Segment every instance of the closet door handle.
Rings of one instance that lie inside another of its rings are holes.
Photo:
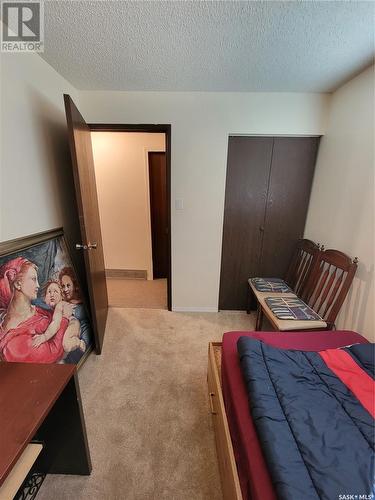
[[[264,226],[260,225],[262,226],[259,226],[259,230],[260,232],[264,232]]]

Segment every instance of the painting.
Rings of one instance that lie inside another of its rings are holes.
[[[57,363],[81,364],[92,348],[93,340],[91,325],[81,290],[68,250],[62,229],[59,229],[0,244],[0,360],[10,362]]]

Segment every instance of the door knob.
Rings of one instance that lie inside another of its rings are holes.
[[[76,243],[75,248],[78,250],[86,250],[97,249],[97,243],[95,242],[93,243],[88,243],[87,245],[83,244],[80,244]]]
[[[259,226],[259,230],[260,232],[264,232],[264,226]]]

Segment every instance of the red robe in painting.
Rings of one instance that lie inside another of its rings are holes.
[[[36,307],[34,315],[14,328],[5,333],[3,332],[0,323],[0,355],[4,361],[15,362],[48,363],[54,363],[59,361],[63,358],[64,352],[62,344],[63,337],[70,321],[66,318],[62,318],[58,332],[49,340],[37,347],[32,347],[32,340],[34,335],[44,333],[52,320],[52,312]]]

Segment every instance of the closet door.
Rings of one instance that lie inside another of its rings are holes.
[[[264,229],[260,272],[262,276],[271,277],[271,276],[284,277],[286,273],[297,239],[303,236],[319,142],[320,137],[274,137],[274,143]]]
[[[247,290],[247,281],[249,277],[259,274],[259,269],[263,237],[262,230],[264,222],[268,183],[272,155],[273,137],[229,137],[225,200],[220,289],[219,298],[219,309],[230,310],[246,310]]]

